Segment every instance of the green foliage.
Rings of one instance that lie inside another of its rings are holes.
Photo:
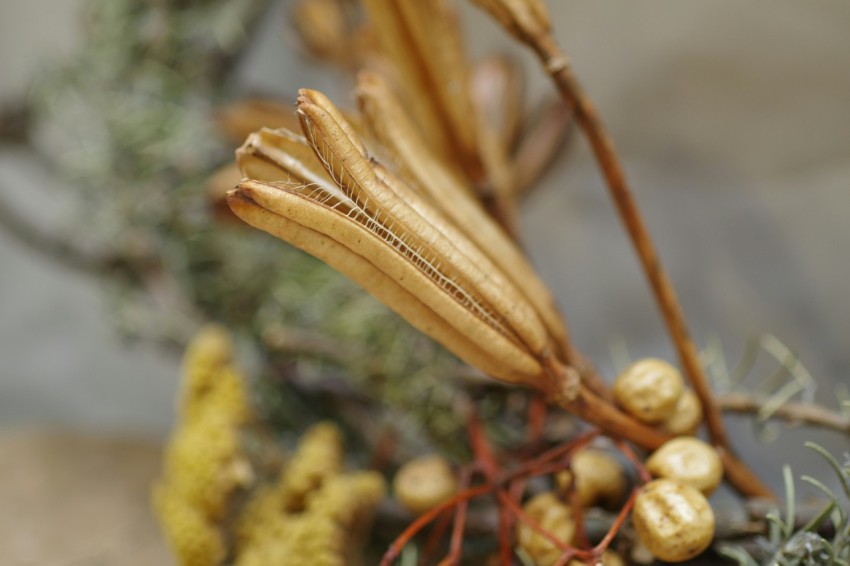
[[[807,441],[806,446],[823,458],[835,472],[843,492],[839,496],[818,479],[805,475],[801,477],[802,481],[814,487],[827,498],[821,510],[804,523],[798,519],[796,508],[796,488],[790,466],[783,467],[786,507],[783,514],[776,510],[770,512],[766,517],[769,523],[768,535],[758,540],[758,550],[745,549],[741,546],[723,545],[718,549],[719,553],[735,561],[742,566],[765,564],[788,566],[809,565],[829,565],[850,566],[850,456],[845,456],[845,462],[842,466],[835,457],[822,447]]]
[[[163,2],[136,0],[90,0],[85,13],[86,41],[79,53],[43,77],[32,95],[36,147],[75,188],[74,201],[81,205],[74,222],[63,230],[70,241],[101,258],[117,258],[122,270],[111,269],[105,281],[111,291],[119,329],[127,336],[182,347],[202,321],[222,321],[244,343],[259,344],[264,368],[292,364],[306,391],[299,392],[277,376],[260,389],[272,419],[296,431],[312,420],[321,402],[310,391],[331,389],[320,381],[331,375],[344,375],[349,388],[391,409],[385,418],[402,423],[412,438],[421,437],[423,426],[431,437],[449,446],[463,425],[451,409],[457,390],[457,361],[346,279],[322,263],[258,231],[219,222],[211,210],[205,182],[216,167],[233,159],[233,146],[215,130],[215,106],[231,97],[240,87],[227,80],[231,64],[249,43],[252,20],[269,5],[269,0],[187,0]]]

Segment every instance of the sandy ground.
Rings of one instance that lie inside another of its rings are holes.
[[[164,546],[149,509],[149,483],[159,470],[159,447],[148,441],[114,440],[49,431],[7,430],[0,432],[0,499],[3,509],[0,515],[0,564],[8,566],[139,566],[168,565],[172,560]]]
[[[699,341],[719,335],[733,361],[748,337],[768,330],[793,347],[822,385],[819,397],[828,400],[850,372],[850,310],[847,306],[850,199],[850,34],[846,33],[850,4],[839,0],[804,3],[788,0],[716,0],[583,3],[553,0],[553,14],[560,37],[610,127]],[[95,280],[61,269],[0,234],[0,565],[57,565],[168,564],[148,513],[147,487],[158,465],[156,445],[168,429],[177,374],[177,361],[153,350],[122,344],[113,333],[102,289]],[[609,206],[588,153],[579,143],[559,169],[529,201],[523,215],[529,248],[568,313],[578,343],[610,374],[619,344],[626,344],[632,355],[671,355],[637,268]],[[23,94],[31,77],[44,63],[62,56],[79,41],[77,10],[81,0],[5,0],[0,3],[0,100]],[[342,91],[320,66],[304,67],[280,35],[280,19],[272,17],[239,75],[245,90],[292,95],[299,85]],[[0,194],[47,226],[62,213],[63,185],[18,151],[0,147]],[[818,463],[799,448],[808,434],[795,430],[779,444],[757,444],[746,424],[734,426],[735,441],[775,487],[781,482],[778,464],[791,458],[797,472],[820,474]],[[476,50],[505,45],[503,35],[475,14]],[[846,450],[847,440],[826,434],[820,440],[835,451]],[[532,65],[532,92],[543,93],[545,84]]]

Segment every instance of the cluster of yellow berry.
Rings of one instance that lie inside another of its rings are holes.
[[[163,475],[152,490],[155,512],[178,561],[182,566],[219,566],[227,562],[239,566],[253,566],[275,564],[323,566],[342,566],[356,564],[375,511],[387,490],[382,476],[374,472],[343,472],[343,448],[341,431],[331,423],[319,423],[305,433],[294,455],[282,466],[273,482],[262,482],[256,470],[260,468],[246,448],[249,442],[263,441],[251,429],[254,419],[243,377],[233,365],[230,337],[224,329],[214,326],[203,329],[189,346],[184,359],[183,384],[177,427],[165,451]]]
[[[694,393],[684,387],[681,375],[677,369],[664,361],[656,359],[643,359],[631,365],[617,377],[613,391],[616,400],[625,410],[644,422],[656,424],[677,436],[652,453],[646,463],[647,470],[656,478],[642,487],[636,499],[632,514],[632,520],[639,539],[654,556],[669,562],[685,561],[699,554],[707,548],[714,536],[715,522],[712,510],[706,498],[719,484],[723,475],[723,467],[719,456],[712,446],[693,436],[702,419],[700,404]]]
[[[654,477],[639,489],[632,510],[632,522],[639,541],[653,556],[671,563],[691,559],[705,550],[713,538],[715,525],[713,512],[706,498],[722,481],[723,467],[719,456],[713,447],[693,436],[702,420],[701,406],[695,394],[684,387],[682,378],[677,369],[662,360],[644,359],[633,364],[619,375],[613,389],[615,400],[623,409],[642,421],[658,426],[676,436],[651,454],[645,464],[645,473]],[[523,504],[523,513],[549,534],[566,543],[574,543],[578,529],[572,504],[584,509],[598,506],[614,510],[622,505],[629,489],[629,481],[620,460],[607,450],[597,447],[585,447],[573,454],[569,468],[555,474],[555,489],[535,494]],[[412,513],[417,515],[451,499],[458,493],[458,480],[450,465],[440,456],[425,456],[407,462],[396,474],[393,484],[394,498]],[[525,521],[518,521],[515,534],[516,547],[539,566],[550,566],[559,562],[564,550]],[[622,557],[607,549],[600,559],[605,566],[616,566],[623,563]],[[568,566],[577,566],[580,562],[573,559]]]

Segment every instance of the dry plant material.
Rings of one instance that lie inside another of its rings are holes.
[[[312,55],[318,58],[336,61],[342,64],[348,61],[352,54],[350,47],[350,28],[340,0],[299,0],[292,6],[292,18],[295,28],[298,32],[304,45]]]
[[[457,15],[446,0],[364,0],[364,4],[383,48],[383,52],[392,64],[394,85],[409,108],[426,142],[447,168],[456,170],[469,181],[489,212],[509,234],[516,236],[516,213],[512,197],[513,174],[501,145],[475,107],[471,87],[471,65],[465,55]]]
[[[527,299],[532,302],[552,335],[556,348],[569,362],[575,355],[568,350],[570,342],[567,329],[549,289],[539,278],[523,252],[516,245],[484,211],[467,186],[433,154],[385,80],[378,73],[362,72],[358,78],[358,101],[367,127],[373,135],[387,150],[403,178],[427,198],[491,259],[521,290]]]
[[[576,500],[584,509],[600,503],[610,508],[614,507],[621,502],[627,491],[628,483],[623,469],[619,461],[613,456],[607,452],[592,448],[588,448],[575,454],[571,460],[570,469],[559,472],[556,476],[556,481],[560,490],[568,494],[570,490],[575,490]]]
[[[253,132],[262,128],[297,128],[297,120],[293,114],[291,106],[275,100],[260,98],[248,98],[225,106],[219,109],[216,114],[216,123],[219,130],[230,139],[239,144]]]
[[[721,461],[715,449],[710,445],[697,438],[691,437],[682,437],[671,440],[654,452],[646,462],[646,468],[653,476],[677,481],[691,486],[699,490],[708,497],[722,481],[723,469]]]
[[[395,498],[402,506],[413,514],[418,515],[452,498],[458,492],[458,482],[454,472],[448,462],[442,457],[438,455],[430,455],[413,459],[403,464],[395,476],[393,482],[393,494]]]
[[[488,126],[490,135],[498,139],[499,144],[505,154],[511,153],[521,131],[523,113],[524,87],[523,70],[515,60],[505,56],[492,56],[479,61],[473,66],[470,86],[472,99],[479,112],[479,121]]]
[[[636,251],[682,365],[691,384],[700,399],[711,439],[723,457],[728,479],[742,494],[775,498],[771,490],[742,462],[735,457],[731,450],[721,412],[715,400],[705,371],[700,362],[697,349],[689,334],[683,312],[632,194],[612,140],[603,125],[595,107],[572,72],[569,59],[557,44],[550,32],[550,23],[542,3],[537,0],[472,0],[501,23],[503,27],[534,51],[566,102],[575,111],[575,119],[586,135],[605,179],[609,192]]]
[[[668,562],[682,562],[695,557],[704,551],[713,540],[715,525],[714,514],[707,500],[700,491],[690,486],[669,479],[659,479],[646,484],[641,490],[635,501],[632,518],[638,537],[654,556]]]
[[[534,496],[523,507],[523,511],[528,519],[534,522],[537,526],[553,536],[563,544],[571,543],[576,533],[576,526],[571,508],[559,499],[554,492],[544,492]],[[539,566],[550,566],[555,565],[564,550],[525,521],[517,525],[516,534],[517,545],[525,551]]]
[[[672,414],[661,423],[661,428],[672,435],[695,435],[703,419],[702,407],[698,397],[691,388],[686,388],[678,400]]]
[[[297,106],[305,137],[288,132],[264,130],[252,136],[237,153],[238,163],[249,178],[227,197],[233,212],[250,224],[271,233],[321,259],[356,282],[416,327],[471,365],[500,380],[531,386],[542,392],[547,399],[605,430],[649,448],[658,448],[669,437],[625,415],[580,381],[578,371],[572,367],[572,351],[552,323],[551,313],[544,314],[493,260],[434,206],[369,156],[354,130],[337,109],[319,92],[302,90]]]
[[[628,412],[643,421],[649,423],[659,423],[673,415],[678,401],[683,391],[683,381],[678,369],[661,359],[647,358],[633,363],[617,376],[612,390],[616,401]]]
[[[568,372],[552,373],[552,339],[533,306],[474,243],[406,184],[370,159],[357,135],[338,110],[320,93],[304,90],[298,100],[298,112],[306,137],[265,131],[249,140],[239,154],[240,167],[261,180],[244,182],[228,197],[232,208],[241,218],[311,253],[350,277],[417,327],[474,366],[499,379],[556,390],[567,399],[575,396],[577,384]],[[274,143],[264,144],[263,139],[273,139]]]
[[[526,42],[534,41],[548,36],[551,28],[550,18],[545,3],[541,0],[472,0],[472,2],[488,12],[509,32],[521,41]]]

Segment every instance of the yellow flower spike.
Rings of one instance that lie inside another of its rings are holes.
[[[226,548],[223,536],[219,526],[210,521],[205,515],[166,485],[161,484],[154,486],[153,503],[155,513],[181,566],[220,566],[226,558]]]
[[[386,494],[384,478],[375,472],[342,473],[340,467],[342,455],[341,433],[333,423],[319,423],[306,432],[290,462],[275,485],[259,489],[243,508],[236,522],[235,566],[264,566],[268,564],[345,566],[358,563],[361,549],[378,504]]]
[[[241,428],[251,420],[252,413],[241,375],[232,363],[232,346],[227,330],[212,324],[201,329],[188,347],[184,358],[182,390],[177,429],[165,449],[163,475],[154,488],[153,501],[157,517],[181,565],[186,566],[220,565],[227,553],[222,528],[236,492],[253,481],[253,470],[241,450]]]
[[[180,412],[184,418],[191,419],[196,411],[203,406],[202,401],[217,385],[217,380],[223,368],[230,363],[232,356],[232,346],[227,332],[223,327],[216,325],[210,325],[202,328],[188,346],[183,361],[180,400]]]
[[[297,511],[304,507],[305,499],[310,492],[322,486],[326,479],[338,473],[341,469],[343,452],[341,432],[333,423],[321,423],[310,428],[304,435],[301,440],[297,451],[281,478],[281,487],[284,499],[283,504],[285,508],[291,511]]]

